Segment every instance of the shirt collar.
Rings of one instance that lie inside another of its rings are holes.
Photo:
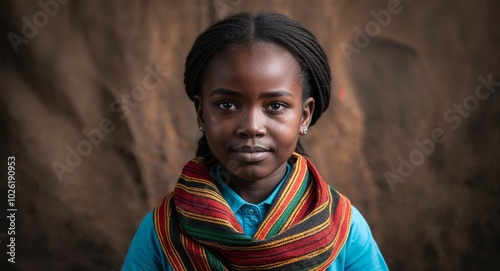
[[[235,214],[244,204],[252,204],[247,202],[236,193],[233,189],[228,186],[226,182],[224,182],[220,176],[220,163],[216,168],[216,176],[215,181],[219,188],[222,196],[226,201],[231,209]],[[285,175],[278,185],[268,197],[263,201],[256,205],[260,208],[266,206],[264,205],[270,206],[273,202],[278,192],[283,184],[285,179],[288,177],[291,167],[287,162],[286,173]]]

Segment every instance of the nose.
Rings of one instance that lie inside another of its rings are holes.
[[[243,138],[262,137],[266,134],[265,127],[265,117],[264,113],[259,109],[250,109],[241,114],[241,122],[237,130],[238,136]]]

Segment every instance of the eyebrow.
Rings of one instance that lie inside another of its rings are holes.
[[[274,91],[265,92],[260,94],[259,97],[260,98],[267,98],[284,97],[289,97],[293,98],[293,95],[290,93],[286,91],[282,90],[272,90]]]
[[[275,90],[271,91],[265,92],[259,95],[259,98],[263,99],[266,98],[287,97],[289,97],[293,98],[292,94],[286,91],[282,90]],[[209,94],[209,98],[210,97],[218,95],[223,95],[237,97],[242,97],[243,95],[239,92],[230,89],[222,88],[217,88]]]
[[[216,89],[210,93],[209,97],[215,96],[217,95],[221,95],[237,97],[241,97],[242,95],[238,92],[230,89],[222,88],[218,88]]]

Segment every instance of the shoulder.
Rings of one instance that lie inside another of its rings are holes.
[[[163,268],[166,263],[156,232],[153,219],[153,211],[150,211],[145,217],[141,223],[134,236],[131,243],[123,265],[122,270],[165,270]]]
[[[345,270],[388,270],[388,269],[380,251],[372,235],[370,228],[368,224],[358,209],[352,206],[352,215],[349,236],[344,247],[345,257]]]
[[[365,243],[370,241],[373,240],[373,239],[370,228],[367,222],[359,211],[356,207],[352,206],[351,224],[350,231],[350,235],[349,233],[351,243]]]

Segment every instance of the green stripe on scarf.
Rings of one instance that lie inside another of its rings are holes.
[[[193,224],[185,223],[181,223],[184,230],[189,233],[190,236],[202,240],[212,241],[225,244],[223,245],[243,245],[248,244],[252,242],[252,238],[243,234],[239,233],[235,233],[229,234],[225,232],[215,230],[199,228]]]
[[[275,236],[282,228],[282,227],[286,220],[290,219],[290,215],[301,201],[302,197],[295,196],[293,199],[285,210],[275,224],[268,233],[267,238],[271,238]],[[303,195],[309,185],[309,174],[306,174],[306,176],[303,181],[298,192],[297,191],[297,195]]]

